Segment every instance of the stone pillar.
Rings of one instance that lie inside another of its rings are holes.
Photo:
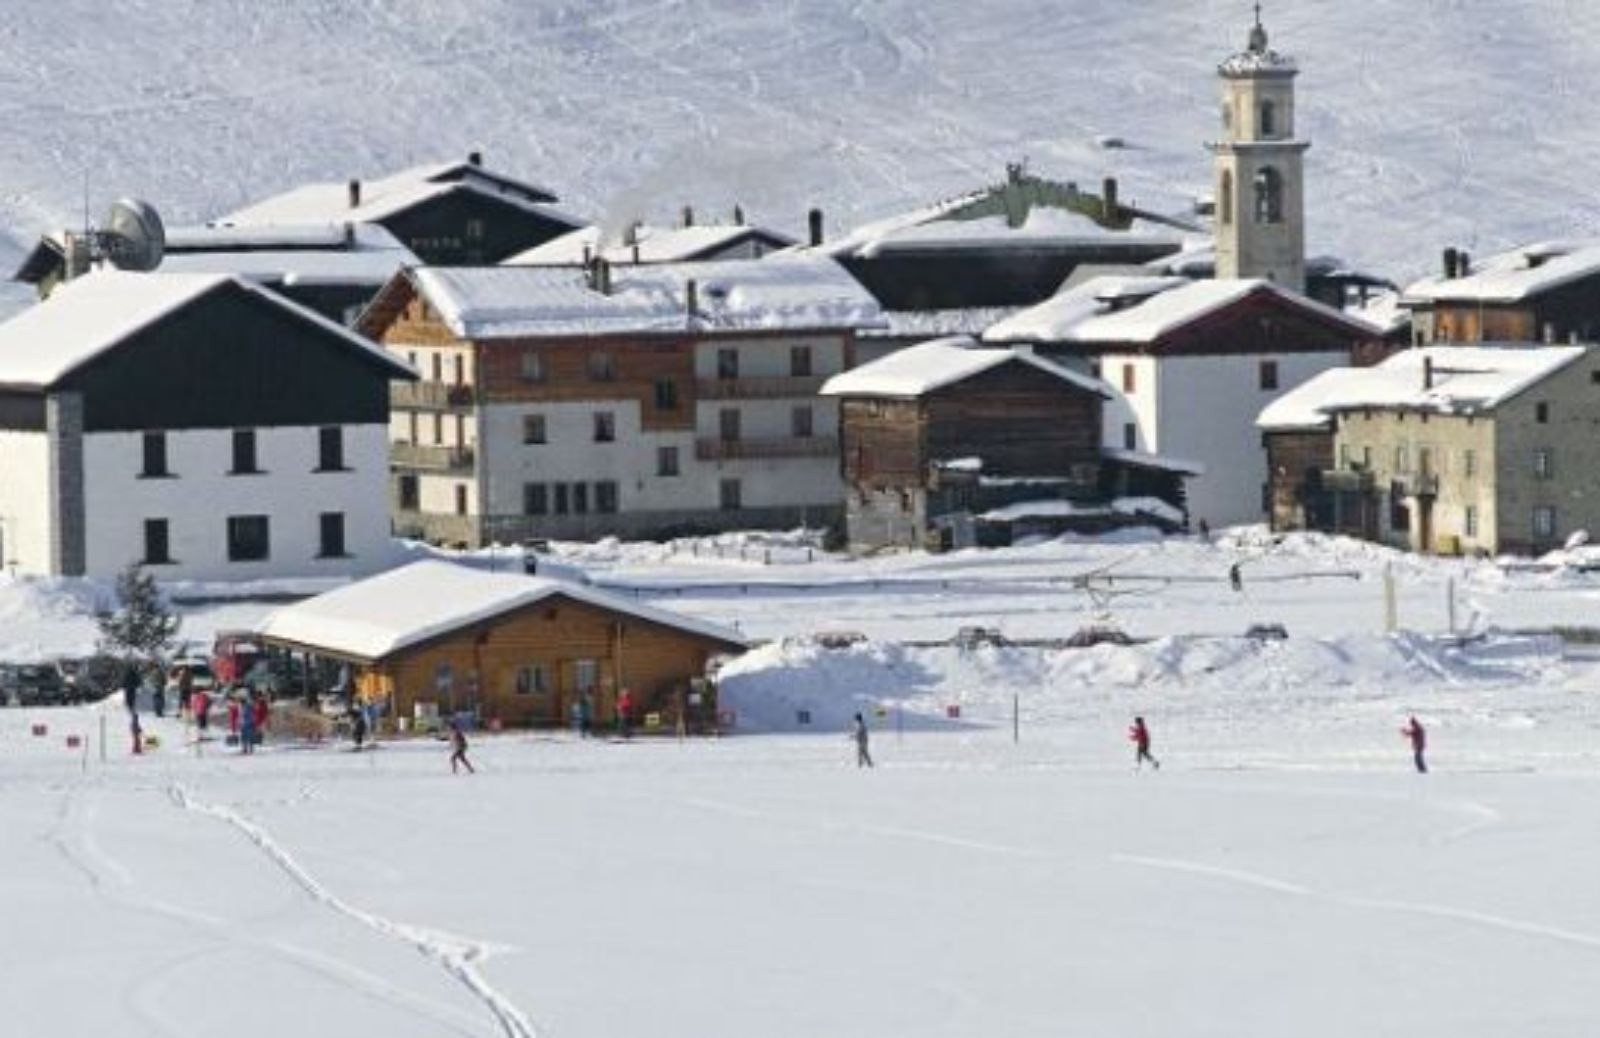
[[[48,395],[46,403],[46,428],[49,458],[50,496],[50,562],[52,574],[62,576],[83,576],[86,569],[86,523],[83,436],[83,399],[80,393],[59,392]]]

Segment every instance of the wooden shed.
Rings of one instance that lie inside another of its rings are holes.
[[[569,581],[485,571],[442,561],[424,560],[278,610],[265,620],[257,632],[266,645],[348,662],[354,670],[356,693],[364,701],[386,703],[396,717],[415,717],[418,704],[430,704],[442,714],[473,709],[483,720],[508,725],[560,725],[570,718],[574,702],[588,694],[596,724],[614,721],[619,691],[631,689],[639,716],[655,711],[674,716],[693,681],[706,675],[712,657],[742,652],[747,646],[736,632]]]

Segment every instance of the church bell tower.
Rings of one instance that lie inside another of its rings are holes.
[[[1228,58],[1217,69],[1222,82],[1222,138],[1208,145],[1215,162],[1215,205],[1216,277],[1221,278],[1264,278],[1299,293],[1305,291],[1304,197],[1303,158],[1310,142],[1296,139],[1294,80],[1299,70],[1291,57],[1271,50],[1258,5],[1246,49]]]

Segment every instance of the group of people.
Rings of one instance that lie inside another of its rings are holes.
[[[1153,770],[1160,770],[1160,761],[1152,754],[1152,736],[1143,716],[1135,716],[1128,732],[1128,738],[1135,746],[1135,768],[1140,771],[1147,762]],[[870,752],[870,733],[862,712],[856,712],[853,718],[849,737],[856,749],[856,761],[858,768],[872,768],[874,764]],[[1401,733],[1409,742],[1412,749],[1414,766],[1418,773],[1428,773],[1425,756],[1427,738],[1425,728],[1415,716],[1410,716]]]
[[[585,690],[574,698],[570,710],[573,729],[581,738],[590,738],[594,733],[594,694]],[[636,716],[637,704],[632,689],[625,688],[618,694],[613,722],[616,734],[623,739],[631,738]]]
[[[239,747],[241,753],[251,754],[264,739],[270,722],[271,706],[265,694],[259,691],[237,690],[227,697],[228,742]],[[204,688],[196,688],[192,671],[187,667],[179,667],[173,678],[173,688],[179,708],[193,720],[200,740],[207,739],[210,728],[210,716],[215,700]],[[139,692],[145,680],[145,672],[131,663],[124,671],[122,689],[125,705],[129,715],[133,754],[142,754],[147,744],[139,713]],[[152,712],[159,718],[165,717],[167,689],[157,670],[151,695]]]

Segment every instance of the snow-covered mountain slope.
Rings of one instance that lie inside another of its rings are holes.
[[[92,214],[120,193],[147,196],[175,223],[205,218],[306,180],[378,175],[412,163],[484,149],[490,165],[555,187],[581,216],[669,219],[684,202],[724,213],[738,200],[755,219],[797,232],[807,206],[824,206],[832,230],[999,179],[1005,162],[1026,157],[1040,174],[1092,184],[1109,173],[1124,178],[1124,197],[1174,209],[1210,187],[1205,141],[1216,129],[1215,64],[1242,44],[1250,14],[1246,0],[803,0],[304,0],[288,6],[243,0],[63,0],[8,9],[0,40],[0,227],[17,242],[82,215],[86,177]],[[1600,224],[1589,168],[1600,130],[1588,115],[1600,65],[1600,6],[1583,0],[1275,0],[1265,13],[1275,44],[1300,59],[1302,130],[1315,142],[1309,157],[1310,251],[1343,255],[1401,277],[1429,269],[1444,243],[1482,250],[1519,240],[1592,231]],[[1106,134],[1124,138],[1127,149],[1105,151],[1095,141]]]

